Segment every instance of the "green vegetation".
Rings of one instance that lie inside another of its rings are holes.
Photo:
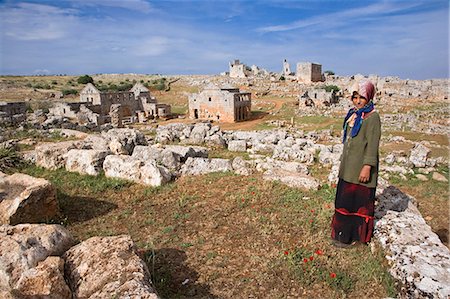
[[[78,77],[77,82],[77,83],[81,84],[94,83],[94,82],[93,78],[88,75],[86,75]]]
[[[65,89],[63,90],[62,91],[62,92],[64,96],[69,95],[77,95],[78,93],[78,91],[74,89]]]
[[[324,87],[325,91],[330,92],[334,91],[337,92],[341,89],[338,86],[334,85],[327,85],[325,86]]]
[[[335,75],[335,72],[331,70],[326,70],[324,73],[328,75]]]
[[[3,172],[10,172],[10,170],[14,169],[14,168],[23,166],[24,163],[21,157],[18,152],[17,152],[13,149],[0,148],[0,171]]]

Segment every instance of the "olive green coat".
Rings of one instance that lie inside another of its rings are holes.
[[[379,114],[374,112],[364,119],[359,132],[357,136],[351,138],[351,128],[347,127],[347,138],[344,144],[343,152],[341,158],[339,173],[339,178],[340,178],[347,182],[358,184],[372,188],[375,188],[377,184],[379,159],[379,143],[381,135],[381,123]],[[370,180],[366,183],[359,182],[359,175],[363,165],[371,165]]]

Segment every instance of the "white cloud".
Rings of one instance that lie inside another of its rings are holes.
[[[387,14],[396,12],[419,5],[416,3],[407,3],[381,2],[362,7],[345,10],[334,13],[319,15],[291,22],[287,24],[270,26],[260,27],[256,31],[264,33],[287,31],[297,29],[314,26],[326,26],[328,29],[341,23],[345,23],[366,17],[381,14]]]
[[[14,39],[27,41],[46,40],[52,40],[62,38],[66,35],[69,26],[73,23],[75,19],[73,15],[77,10],[69,9],[64,10],[53,6],[39,4],[25,3],[20,3],[13,7],[9,6],[3,7],[0,13],[0,17],[2,20],[2,34],[3,34]]]
[[[33,74],[40,75],[46,75],[51,74],[51,71],[47,69],[37,69],[33,71]]]
[[[97,0],[81,1],[77,0],[73,1],[74,5],[83,6],[97,6],[114,7],[137,11],[147,13],[154,11],[154,9],[148,1],[142,0]]]
[[[156,56],[164,54],[169,48],[170,42],[168,38],[161,36],[155,36],[146,39],[140,40],[135,40],[133,45],[129,49],[132,54],[139,56]]]

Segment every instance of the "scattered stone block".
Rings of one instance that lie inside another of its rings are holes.
[[[245,152],[247,148],[247,145],[245,140],[233,140],[228,143],[228,149],[229,151],[238,152]]]
[[[168,169],[162,166],[158,166],[154,160],[144,161],[125,155],[110,155],[105,158],[103,165],[104,172],[107,177],[113,177],[125,179],[144,184],[154,186],[159,186],[170,181],[171,175]]]
[[[411,151],[410,155],[409,160],[413,163],[414,167],[426,167],[427,158],[430,151],[429,149],[420,143],[416,143],[412,150]]]
[[[274,181],[278,181],[291,187],[297,188],[301,188],[309,190],[318,190],[320,185],[318,181],[312,177],[308,175],[296,172],[292,172],[281,169],[272,169],[266,171],[263,176],[264,180]]]
[[[448,179],[443,175],[437,172],[433,172],[432,177],[432,179],[440,182],[448,182]]]
[[[59,262],[49,260],[45,262],[34,272],[30,270],[36,267],[50,256],[61,256],[66,250],[72,246],[74,240],[71,235],[66,229],[59,225],[33,224],[20,224],[15,226],[5,225],[0,226],[0,290],[12,291],[17,289],[27,291],[24,287],[26,284],[27,277],[38,276],[42,277],[46,275],[53,277],[52,281],[46,281],[47,285],[54,289],[65,288],[63,287],[57,287],[61,281],[57,278],[57,273],[51,274],[52,271],[45,271],[49,274],[44,274],[44,269],[49,267],[54,269],[55,262],[59,270]],[[56,281],[54,286],[51,282]],[[68,297],[59,297],[63,299]]]
[[[26,174],[16,173],[12,175],[0,178],[0,193],[1,197],[0,206],[0,224],[9,224],[13,225],[21,223],[33,223],[44,222],[53,219],[59,215],[59,206],[56,197],[56,191],[49,181],[41,178],[35,178]]]
[[[220,172],[233,171],[233,167],[229,159],[222,159],[214,158],[216,159],[200,158],[194,158],[190,157],[182,167],[180,171],[181,175],[198,175],[210,173],[215,172]]]
[[[69,284],[76,298],[159,298],[151,283],[150,276],[147,267],[137,254],[135,244],[129,236],[123,235],[111,237],[93,237],[73,247],[64,254],[64,258],[66,263],[66,273]]]
[[[442,244],[438,237],[427,224],[414,204],[415,200],[391,185],[378,194],[378,203],[375,213],[376,218],[374,236],[384,249],[391,267],[390,272],[393,277],[402,283],[401,296],[407,298],[448,298],[450,294],[450,271],[450,250]]]
[[[54,256],[49,256],[43,261],[38,263],[38,265],[34,268],[29,269],[22,274],[14,290],[15,295],[19,294],[25,298],[45,298],[50,299],[71,298],[72,293],[64,278],[64,261],[62,258]]]
[[[35,151],[35,161],[37,165],[45,168],[54,170],[60,168],[65,167],[66,161],[66,155],[71,149],[75,149],[80,148],[81,144],[80,141],[66,141],[64,142],[45,144],[36,147]]]
[[[67,153],[66,162],[66,171],[77,172],[81,174],[98,175],[102,169],[103,164],[105,157],[111,152],[107,151],[98,150],[72,149]]]

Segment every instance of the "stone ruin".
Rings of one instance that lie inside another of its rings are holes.
[[[235,122],[249,120],[251,116],[251,93],[247,92],[242,92],[237,88],[226,86],[220,88],[214,85],[209,85],[201,92],[197,94],[193,94],[189,96],[189,115],[190,119],[208,120],[220,122]]]
[[[171,105],[158,103],[155,97],[151,96],[150,91],[140,83],[135,84],[130,91],[118,92],[100,92],[93,84],[88,83],[80,93],[80,102],[74,103],[59,103],[50,109],[50,113],[55,116],[65,117],[70,119],[74,119],[99,125],[112,122],[112,117],[114,120],[114,126],[122,128],[122,124],[118,121],[129,123],[141,122],[158,117],[169,117],[171,114]]]
[[[299,82],[305,83],[320,82],[324,81],[324,77],[322,73],[322,66],[323,65],[314,63],[308,62],[301,62],[297,64],[296,77]]]
[[[34,159],[37,164],[52,169],[63,167],[70,171],[98,176],[103,170],[107,177],[118,177],[153,186],[165,184],[175,177],[229,171],[243,176],[262,171],[264,180],[279,181],[290,186],[317,190],[321,183],[309,174],[309,167],[315,160],[323,166],[332,166],[328,179],[328,183],[335,183],[337,178],[334,174],[343,148],[339,138],[330,136],[329,132],[304,132],[281,130],[251,131],[223,131],[209,123],[187,124],[174,124],[159,126],[154,139],[148,141],[140,131],[129,129],[113,129],[100,135],[91,135],[83,140],[41,145],[35,149]],[[46,289],[64,297],[71,292],[74,298],[83,298],[100,294],[105,297],[124,296],[156,296],[145,265],[137,256],[134,244],[128,236],[120,236],[100,238],[93,237],[72,248],[72,239],[62,227],[56,226],[22,224],[14,226],[1,226],[0,231],[0,265],[8,265],[18,271],[1,273],[7,279],[0,289],[0,295],[7,296],[2,292],[13,290],[23,295],[42,294],[43,290],[36,281],[44,281]],[[378,189],[377,222],[373,247],[378,242],[387,252],[392,275],[402,283],[401,296],[405,298],[446,298],[450,293],[448,286],[450,253],[431,230],[413,204],[414,200],[393,187],[387,187],[386,181],[380,179],[381,185]],[[208,158],[208,148],[199,145],[206,145],[216,147],[227,147],[231,152],[248,152],[250,160],[245,160],[241,157],[230,159]],[[417,167],[429,167],[430,158],[423,147],[419,146],[412,149],[408,160]],[[53,253],[33,255],[34,249],[22,245],[22,240],[36,239],[35,245],[42,251]],[[17,256],[27,255],[33,261],[29,264],[16,264]],[[88,271],[83,271],[82,276],[78,276],[83,264],[89,264]],[[117,271],[123,272],[120,281],[116,280]],[[323,140],[327,143],[339,143],[334,145],[320,144],[318,140]],[[56,210],[43,206],[40,210]],[[124,263],[131,266],[125,269],[121,268]],[[104,262],[103,256],[108,257],[109,263]],[[49,250],[49,243],[56,248]],[[9,267],[0,266],[1,271]],[[17,195],[7,195],[13,199]]]
[[[26,102],[0,102],[0,124],[6,124],[13,125],[18,124],[24,121],[25,121],[26,117],[27,107]]]
[[[330,106],[339,102],[339,97],[335,90],[327,91],[323,88],[310,88],[303,93],[299,97],[299,109],[302,109],[304,107],[319,107]]]

